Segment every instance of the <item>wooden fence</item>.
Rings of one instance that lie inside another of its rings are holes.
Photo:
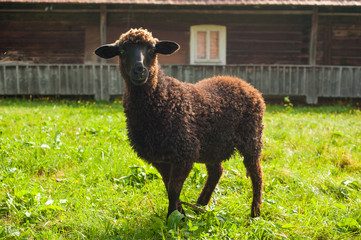
[[[162,65],[166,74],[187,82],[196,82],[201,79],[217,75],[229,75],[241,77],[261,91],[266,96],[305,96],[308,104],[317,103],[318,97],[328,97],[361,98],[361,66],[313,66],[291,65],[237,65],[215,66],[173,65]],[[44,95],[93,96],[98,100],[108,100],[110,96],[121,95],[124,89],[124,84],[118,72],[118,66],[114,64],[100,64],[94,65],[80,64],[0,64],[0,96],[11,95]]]

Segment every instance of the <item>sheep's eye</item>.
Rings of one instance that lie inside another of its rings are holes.
[[[125,50],[124,49],[120,49],[119,51],[120,55],[124,55],[125,54]]]
[[[151,54],[155,54],[155,48],[153,47],[149,49],[149,53]]]

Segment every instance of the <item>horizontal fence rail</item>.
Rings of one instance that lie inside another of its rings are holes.
[[[164,73],[185,82],[194,83],[202,79],[218,75],[225,75],[238,76],[251,84],[266,96],[305,96],[308,104],[316,103],[319,97],[361,98],[361,66],[313,66],[291,65],[236,65],[214,66],[174,65],[162,65]],[[93,65],[85,64],[0,64],[0,95],[44,95],[77,96],[93,96],[98,100],[109,100],[110,96],[123,95],[124,85],[116,64],[97,64]]]

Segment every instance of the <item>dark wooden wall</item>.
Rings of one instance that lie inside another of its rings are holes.
[[[9,61],[39,63],[84,63],[84,59],[86,54],[87,33],[87,29],[91,27],[91,24],[98,25],[99,19],[98,14],[85,14],[53,13],[44,11],[43,13],[20,13],[12,12],[6,13],[2,12],[0,15],[0,61],[5,62]]]
[[[286,64],[303,65],[308,64],[309,58],[310,37],[312,22],[311,7],[306,14],[291,14],[292,10],[287,10],[290,14],[257,14],[255,9],[251,15],[234,12],[228,14],[225,9],[220,12],[190,9],[185,11],[154,9],[116,5],[108,5],[106,22],[107,42],[112,42],[119,38],[120,34],[132,27],[142,27],[151,30],[154,36],[163,40],[172,40],[178,42],[181,46],[181,50],[171,56],[159,56],[161,64],[189,64],[190,58],[190,26],[201,24],[212,24],[223,25],[227,27],[227,64]],[[100,59],[94,55],[94,49],[100,45],[100,5],[53,5],[57,12],[47,11],[34,5],[27,5],[35,11],[24,12],[10,11],[1,11],[0,18],[0,62],[9,61],[14,61],[40,63],[99,63]],[[361,15],[350,16],[336,15],[320,15],[317,39],[317,65],[361,65]],[[116,63],[117,59],[112,59],[105,62]],[[19,8],[27,10],[26,6],[22,5]],[[13,11],[17,5],[11,5]]]
[[[70,26],[65,25],[61,26],[57,25],[56,31],[53,24],[43,24],[39,26],[36,26],[32,24],[24,24],[20,23],[21,27],[14,29],[14,24],[7,25],[0,33],[0,51],[5,53],[4,60],[40,63],[46,62],[51,63],[67,62],[72,63],[79,63],[83,61],[84,53],[84,40],[85,38],[84,29],[75,29],[69,30]]]
[[[231,21],[227,29],[227,41],[229,49],[227,53],[227,62],[231,64],[245,63],[260,64],[307,64],[308,60],[309,38],[310,34],[311,20],[310,16],[298,15],[250,15],[248,16],[237,16],[235,20]]]
[[[361,65],[361,16],[320,16],[319,20],[318,45],[318,51],[317,64],[330,65]]]

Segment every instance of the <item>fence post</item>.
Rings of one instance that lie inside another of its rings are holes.
[[[316,86],[316,66],[315,68],[314,66],[310,68],[310,74],[311,76],[309,78],[306,93],[306,103],[309,104],[317,104],[318,102],[318,98]]]
[[[6,95],[7,91],[6,82],[6,67],[4,64],[2,67],[2,73],[0,79],[0,92],[1,94]],[[1,82],[1,77],[3,80],[2,84]]]
[[[101,64],[100,67],[100,88],[99,90],[100,96],[98,96],[98,100],[104,100],[108,101],[110,99],[109,90],[108,83],[109,85],[109,80],[108,71],[105,69],[107,65],[103,64]]]
[[[312,22],[310,39],[309,54],[309,64],[312,65],[316,65],[317,44],[318,23],[318,7],[314,7],[313,9],[312,18]]]
[[[99,66],[99,70],[98,73],[97,73],[95,64],[94,66],[93,64],[92,68],[93,84],[93,92],[95,100],[97,101],[101,99],[101,91],[100,76],[98,79],[98,74],[101,75],[101,66]]]

